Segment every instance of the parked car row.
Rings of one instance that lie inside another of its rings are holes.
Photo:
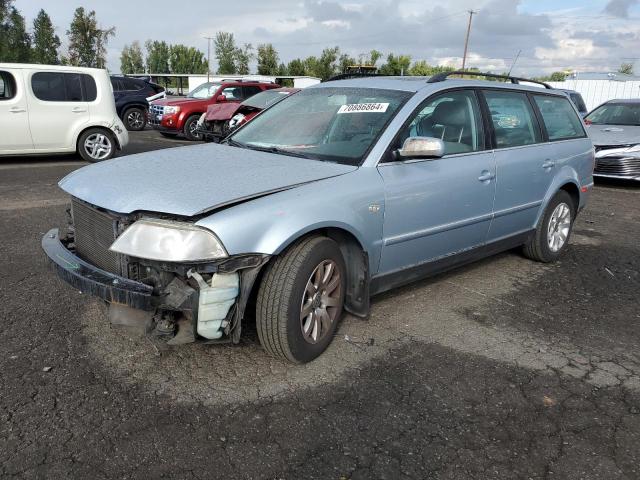
[[[113,322],[150,326],[170,344],[240,341],[243,323],[255,320],[260,341],[270,354],[295,363],[312,361],[330,345],[344,311],[363,317],[368,316],[371,295],[509,248],[522,247],[525,256],[540,262],[555,262],[567,248],[576,217],[586,204],[593,185],[594,149],[578,111],[562,91],[519,84],[513,77],[509,83],[456,79],[445,73],[428,79],[377,77],[326,82],[289,95],[232,132],[220,143],[139,154],[124,161],[99,163],[77,170],[59,183],[71,197],[72,227],[62,233],[53,228],[42,239],[43,250],[60,277],[78,289],[109,302],[109,317]],[[165,108],[158,122],[165,123],[166,107],[176,107],[172,127],[195,116],[184,115],[197,101],[227,102],[227,82],[206,84],[178,105],[158,101]],[[255,84],[265,91],[276,86]],[[232,85],[242,93],[244,82]]]

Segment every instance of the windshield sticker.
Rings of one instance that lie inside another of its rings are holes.
[[[362,103],[360,104],[350,104],[342,105],[337,112],[337,114],[350,113],[360,113],[371,112],[382,113],[386,111],[390,103]]]

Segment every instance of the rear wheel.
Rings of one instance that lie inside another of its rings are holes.
[[[112,158],[116,152],[116,144],[112,133],[107,130],[100,128],[91,128],[82,133],[78,141],[77,148],[80,155],[83,159],[89,162],[96,162],[106,160]]]
[[[332,340],[343,312],[346,280],[346,269],[338,244],[327,237],[310,237],[295,244],[283,255],[277,258],[268,266],[259,289],[256,308],[256,318],[258,335],[262,345],[270,354],[295,363],[306,363],[318,357],[328,346]]]
[[[548,263],[556,261],[567,248],[574,221],[576,211],[576,207],[572,198],[566,191],[560,190],[551,200],[547,206],[543,215],[537,227],[533,238],[525,245],[523,249],[525,256],[533,260]]]
[[[126,110],[123,116],[123,120],[127,130],[132,131],[140,131],[144,129],[146,125],[146,112],[144,108],[138,107],[131,107]]]
[[[197,123],[200,115],[192,115],[186,121],[183,129],[185,137],[189,140],[194,141],[201,140],[201,136],[199,132],[198,133],[198,128]]]

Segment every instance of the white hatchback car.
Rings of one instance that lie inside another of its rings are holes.
[[[128,143],[128,133],[116,111],[111,83],[106,70],[66,66],[55,66],[28,64],[12,64],[0,63],[0,155],[29,155],[77,152],[87,161],[94,162],[111,158]]]

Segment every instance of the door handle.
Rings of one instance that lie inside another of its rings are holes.
[[[87,111],[86,109],[79,107],[74,107],[72,110],[73,113],[82,113]]]
[[[556,163],[550,160],[546,160],[542,165],[542,168],[546,170],[548,170],[554,167]]]
[[[488,182],[495,178],[495,174],[485,170],[481,174],[478,178],[479,181],[482,182]]]
[[[21,113],[26,112],[26,109],[21,107],[13,107],[9,109],[9,112],[14,113]]]

